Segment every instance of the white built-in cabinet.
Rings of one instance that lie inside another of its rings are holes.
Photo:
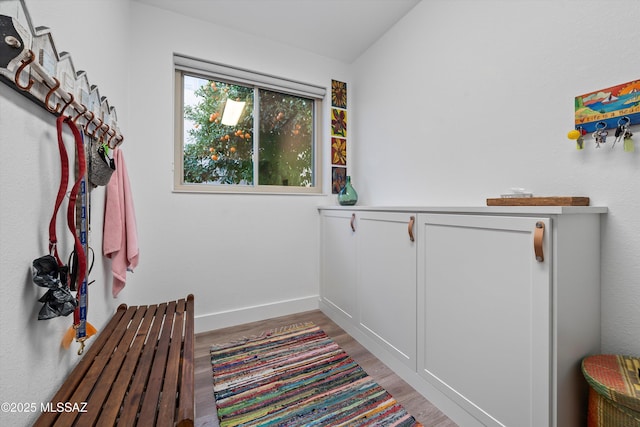
[[[330,207],[321,209],[321,308],[330,317],[389,365],[403,378],[436,404],[444,402],[443,411],[462,425],[532,427],[568,427],[584,425],[586,417],[586,385],[580,373],[580,361],[584,356],[598,352],[600,347],[600,216],[608,210],[601,207],[509,207],[465,208],[354,208]]]
[[[356,214],[352,212],[336,211],[328,211],[322,216],[321,237],[322,244],[321,256],[324,267],[322,268],[321,293],[323,301],[341,316],[355,323],[357,298],[356,291],[356,278],[357,268],[356,259],[357,253]]]
[[[416,247],[414,234],[415,214],[380,212],[362,212],[326,211],[322,216],[322,242],[331,242],[322,246],[323,267],[322,292],[323,301],[341,316],[356,324],[366,334],[408,366],[415,370],[417,365],[416,320]],[[381,316],[386,312],[395,313],[392,317]]]

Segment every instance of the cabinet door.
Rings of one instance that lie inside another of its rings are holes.
[[[348,318],[354,318],[356,309],[356,236],[357,218],[355,213],[340,211],[324,211],[321,217],[322,222],[321,227],[322,232],[321,241],[322,248],[321,275],[321,299],[339,314]]]
[[[551,224],[548,218],[536,218],[433,214],[419,215],[418,253],[421,264],[418,274],[419,348],[418,372],[486,425],[523,426],[536,427],[550,425],[551,303]],[[536,260],[534,243],[542,233],[543,262]],[[543,224],[544,228],[536,228],[537,223]]]
[[[415,371],[416,367],[416,245],[413,237],[415,214],[402,213],[363,212],[359,215],[358,232],[358,279],[357,295],[359,304],[358,321],[361,329]]]

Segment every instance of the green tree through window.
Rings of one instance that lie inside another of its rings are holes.
[[[184,73],[183,78],[184,130],[183,153],[183,181],[188,184],[283,186],[314,187],[314,100],[302,97],[264,89],[197,77]],[[238,122],[230,124],[224,120],[228,100],[245,103]]]
[[[313,164],[313,101],[304,98],[263,90],[260,94],[260,103],[259,178],[259,185],[286,185],[307,187],[313,184],[312,168]]]
[[[206,80],[185,75],[184,79],[185,91],[185,102],[184,113],[186,136],[184,143],[184,183],[235,184],[253,184],[253,147],[252,143],[253,127],[253,88]],[[223,125],[221,121],[227,99],[246,102],[246,106],[236,126]],[[194,104],[188,105],[189,89],[195,88],[192,95],[195,99]]]

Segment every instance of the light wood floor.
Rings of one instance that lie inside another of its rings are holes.
[[[406,408],[408,412],[426,427],[452,427],[456,425],[434,406],[411,387],[401,379],[319,310],[315,310],[307,312],[226,328],[195,335],[195,372],[196,426],[203,427],[218,426],[213,394],[212,372],[209,351],[211,345],[215,343],[224,343],[240,337],[256,335],[264,331],[293,324],[311,321],[318,326],[354,359],[358,364],[398,401]]]

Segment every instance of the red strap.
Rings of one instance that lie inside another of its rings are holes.
[[[57,247],[56,225],[57,213],[64,198],[69,180],[69,162],[67,153],[62,136],[62,131],[63,123],[66,123],[73,133],[76,147],[76,156],[78,164],[78,177],[71,190],[69,200],[67,214],[67,219],[68,227],[74,238],[74,248],[78,261],[78,270],[77,283],[82,283],[85,277],[87,265],[86,254],[76,231],[75,216],[75,207],[79,188],[82,180],[86,173],[86,160],[84,152],[84,147],[81,135],[76,125],[68,117],[60,115],[56,123],[57,127],[58,143],[61,160],[61,180],[55,204],[54,210],[49,227],[49,247],[60,266],[64,265],[58,254]]]
[[[67,189],[69,173],[69,164],[68,157],[62,136],[62,125],[65,118],[64,116],[59,116],[57,120],[57,126],[58,144],[61,162],[61,177],[60,184],[51,220],[49,226],[49,250],[50,254],[54,255],[57,261],[59,266],[64,265],[58,254],[57,247],[56,224],[57,220],[57,214]]]
[[[76,147],[76,156],[78,164],[78,177],[71,189],[67,213],[67,219],[68,227],[74,238],[74,248],[78,261],[78,273],[76,282],[79,286],[85,278],[87,266],[86,255],[81,242],[77,234],[75,217],[77,196],[82,181],[86,173],[86,161],[84,151],[84,147],[81,135],[76,125],[66,116],[65,121],[74,135]]]

